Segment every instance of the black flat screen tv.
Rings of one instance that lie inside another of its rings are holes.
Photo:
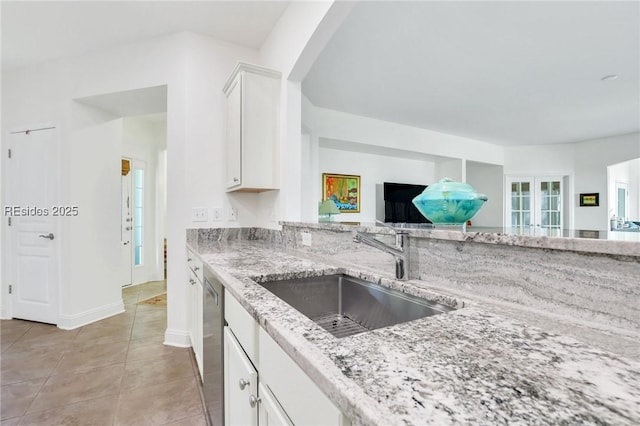
[[[424,217],[412,203],[413,198],[423,192],[427,185],[392,183],[385,182],[384,185],[385,222],[390,223],[432,223],[428,219]]]

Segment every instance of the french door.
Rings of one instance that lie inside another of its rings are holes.
[[[519,177],[507,176],[506,213],[506,226],[514,228],[535,227],[549,229],[563,229],[563,176]]]

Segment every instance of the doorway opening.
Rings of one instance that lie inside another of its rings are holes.
[[[117,285],[126,311],[137,310],[139,303],[152,298],[155,302],[145,302],[144,307],[152,306],[156,312],[160,307],[165,320],[162,326],[166,328],[166,260],[167,156],[167,86],[153,87],[105,94],[76,99],[81,104],[96,108],[105,114],[105,118],[117,124],[119,131],[118,140],[114,141],[118,146],[119,161],[122,165],[120,172],[112,177],[113,181],[120,188],[119,207],[112,210],[119,213],[120,230],[119,247],[112,247],[119,252],[120,259]]]
[[[607,167],[608,183],[608,200],[607,205],[610,224],[610,230],[618,231],[623,230],[634,229],[640,221],[640,158],[634,159],[611,165]]]

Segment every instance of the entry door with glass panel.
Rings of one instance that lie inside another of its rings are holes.
[[[529,227],[534,226],[549,229],[563,229],[562,198],[562,177],[508,177],[507,182],[507,210],[506,215],[507,227]]]

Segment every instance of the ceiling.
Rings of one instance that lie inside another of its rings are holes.
[[[420,2],[362,2],[357,4],[321,54],[303,82],[303,92],[314,105],[379,119],[477,139],[506,146],[511,145],[565,143],[640,131],[640,2],[553,2],[439,2]],[[613,74],[620,76],[616,80],[602,81],[602,77]]]
[[[260,47],[288,5],[289,1],[65,1],[6,1],[1,1],[2,69],[10,69],[50,60],[78,55],[143,39],[189,31],[207,35],[226,41],[256,49]]]

